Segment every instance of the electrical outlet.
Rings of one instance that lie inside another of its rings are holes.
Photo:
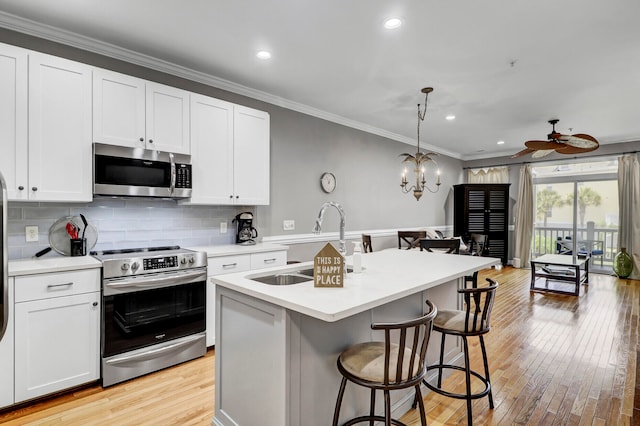
[[[220,223],[220,233],[223,234],[227,233],[227,222],[225,221]]]
[[[26,242],[37,242],[39,241],[39,237],[38,226],[25,226],[25,234]]]
[[[288,231],[295,230],[295,220],[284,220],[283,223],[283,230]]]

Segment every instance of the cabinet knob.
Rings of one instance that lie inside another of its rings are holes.
[[[233,195],[230,195],[229,198],[232,199],[233,197]]]
[[[153,143],[153,140],[151,139],[149,139],[149,143]]]
[[[144,142],[144,138],[142,137],[140,137],[139,141],[142,142]]]
[[[95,307],[98,306],[98,302],[93,302],[92,305],[93,306]]]
[[[239,197],[237,194],[235,198],[238,199]]]
[[[24,186],[20,185],[22,186],[20,186],[17,188],[21,191],[24,190]]]
[[[34,186],[33,188],[32,186],[32,191],[34,191],[34,192],[38,190],[38,188]]]

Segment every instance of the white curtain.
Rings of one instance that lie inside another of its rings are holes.
[[[502,167],[497,167],[477,169],[468,169],[468,183],[509,183],[509,171],[508,167],[504,166]]]
[[[621,156],[618,161],[619,217],[619,244],[618,249],[624,247],[631,256],[633,260],[633,271],[629,278],[636,279],[640,279],[640,169],[638,156],[635,154]]]
[[[523,165],[520,170],[518,197],[517,203],[514,207],[515,212],[514,259],[514,266],[519,267],[528,267],[531,253],[532,240],[534,220],[534,210],[533,185],[531,169],[530,165]]]

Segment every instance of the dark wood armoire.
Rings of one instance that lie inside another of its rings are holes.
[[[465,242],[469,240],[472,233],[489,235],[488,255],[492,257],[501,258],[503,264],[507,264],[508,256],[509,194],[509,184],[460,184],[454,186],[454,235],[462,237]]]

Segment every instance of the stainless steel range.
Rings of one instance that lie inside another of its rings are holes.
[[[206,275],[207,260],[206,253],[192,251],[175,246],[90,252],[93,256],[102,261],[102,287],[103,299],[101,331],[102,383],[105,387],[202,356],[206,353]]]

